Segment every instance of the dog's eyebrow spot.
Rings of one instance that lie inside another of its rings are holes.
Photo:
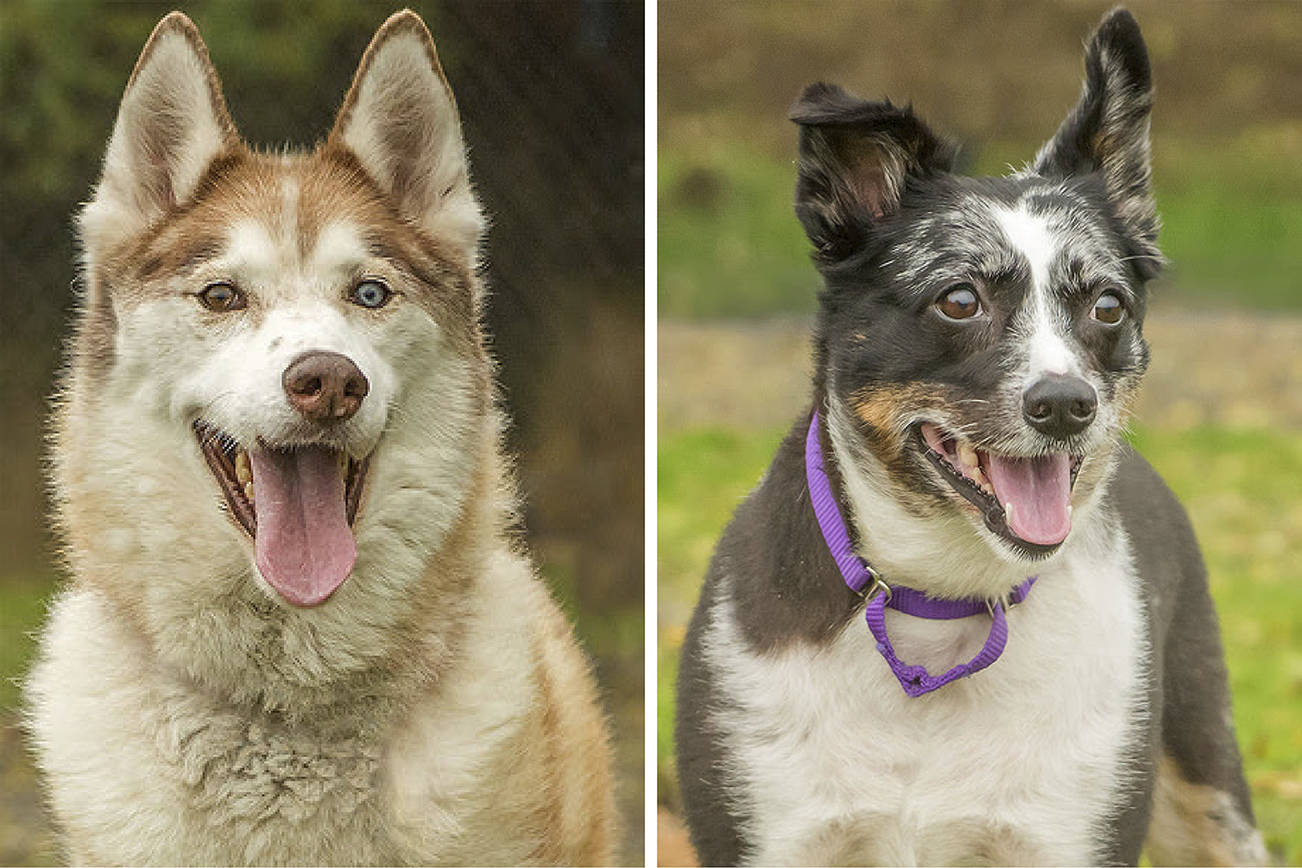
[[[371,235],[365,239],[368,251],[371,255],[384,260],[397,270],[408,275],[423,284],[431,288],[437,288],[447,283],[447,268],[436,260],[430,262],[421,252],[398,248],[379,236]]]
[[[246,219],[235,223],[229,233],[227,252],[230,258],[248,268],[269,272],[275,268],[282,258],[281,252],[273,241],[265,226],[253,219]]]
[[[1026,267],[1021,261],[1015,262],[1002,262],[988,272],[985,276],[988,282],[993,284],[1016,283],[1028,278]]]
[[[225,246],[225,239],[216,233],[191,228],[182,233],[171,230],[154,234],[126,256],[126,262],[135,264],[135,275],[141,280],[151,280],[166,272],[185,272],[220,256]]]
[[[220,256],[222,249],[222,245],[219,239],[215,237],[211,237],[204,239],[198,239],[195,244],[183,249],[179,264],[182,269],[190,269]]]
[[[320,232],[310,256],[310,261],[315,268],[326,273],[356,270],[363,261],[374,254],[365,240],[363,232],[353,222],[345,220],[336,220],[326,225]]]
[[[175,246],[169,245],[170,237],[150,240],[154,242],[147,246],[138,260],[136,275],[140,280],[150,280],[166,272],[185,272],[220,256],[224,247],[224,240],[214,234],[200,234],[191,236],[183,236]]]

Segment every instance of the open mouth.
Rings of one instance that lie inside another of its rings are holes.
[[[345,452],[321,446],[277,448],[259,442],[247,450],[224,432],[198,421],[193,427],[202,453],[234,517],[254,541],[257,567],[265,580],[291,604],[310,607],[326,600],[348,576],[356,559],[356,544],[352,533],[369,462],[351,458]]]
[[[1032,457],[1009,456],[978,449],[962,436],[925,421],[915,428],[921,450],[956,492],[976,507],[991,531],[1028,553],[1041,555],[1051,553],[1066,539],[1071,527],[1071,493],[1083,459],[1077,455],[1054,453]]]

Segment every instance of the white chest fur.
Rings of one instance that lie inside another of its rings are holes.
[[[1028,599],[1009,613],[1009,640],[1003,656],[988,669],[919,698],[906,697],[859,617],[827,646],[796,644],[769,655],[756,655],[745,646],[726,601],[714,609],[707,654],[725,698],[715,712],[732,764],[729,775],[752,849],[743,857],[756,864],[1087,864],[1096,858],[1096,828],[1107,820],[1124,781],[1123,754],[1142,710],[1143,664],[1148,654],[1136,584],[1124,538],[1101,538],[1045,570]],[[985,638],[990,619],[981,616],[952,622],[924,621],[889,612],[888,629],[898,654],[906,663],[924,663],[934,675],[970,656]]]
[[[503,796],[507,781],[536,773],[535,765],[522,760],[518,745],[532,723],[534,680],[530,657],[531,632],[520,628],[510,607],[468,605],[460,662],[443,674],[438,694],[415,698],[413,709],[386,725],[373,700],[360,698],[353,716],[335,723],[273,726],[232,711],[160,670],[139,639],[124,631],[93,591],[66,594],[56,606],[28,692],[33,730],[48,778],[50,797],[71,842],[73,861],[130,864],[430,864],[458,863],[519,864],[536,843],[528,834],[502,834],[502,824],[517,827],[533,805],[517,805]],[[512,557],[490,564],[482,583],[491,602],[531,585]],[[530,779],[529,795],[543,787]]]

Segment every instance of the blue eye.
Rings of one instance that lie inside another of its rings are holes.
[[[350,294],[350,300],[357,305],[370,309],[377,309],[385,305],[393,294],[384,283],[377,279],[366,279],[357,284]]]

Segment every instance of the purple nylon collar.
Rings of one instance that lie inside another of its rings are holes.
[[[824,467],[819,436],[819,413],[815,409],[808,431],[805,449],[807,488],[824,540],[848,587],[867,600],[865,619],[877,642],[876,646],[908,696],[914,697],[933,691],[952,681],[966,677],[987,667],[1002,655],[1008,634],[1004,602],[971,599],[957,600],[935,599],[920,591],[902,586],[889,586],[855,553]],[[939,676],[933,676],[922,666],[905,664],[898,658],[887,635],[884,611],[887,606],[914,617],[946,620],[963,618],[987,612],[992,616],[992,627],[983,648],[970,661],[955,666]],[[1037,579],[1033,575],[1011,590],[1008,605],[1021,603]]]

